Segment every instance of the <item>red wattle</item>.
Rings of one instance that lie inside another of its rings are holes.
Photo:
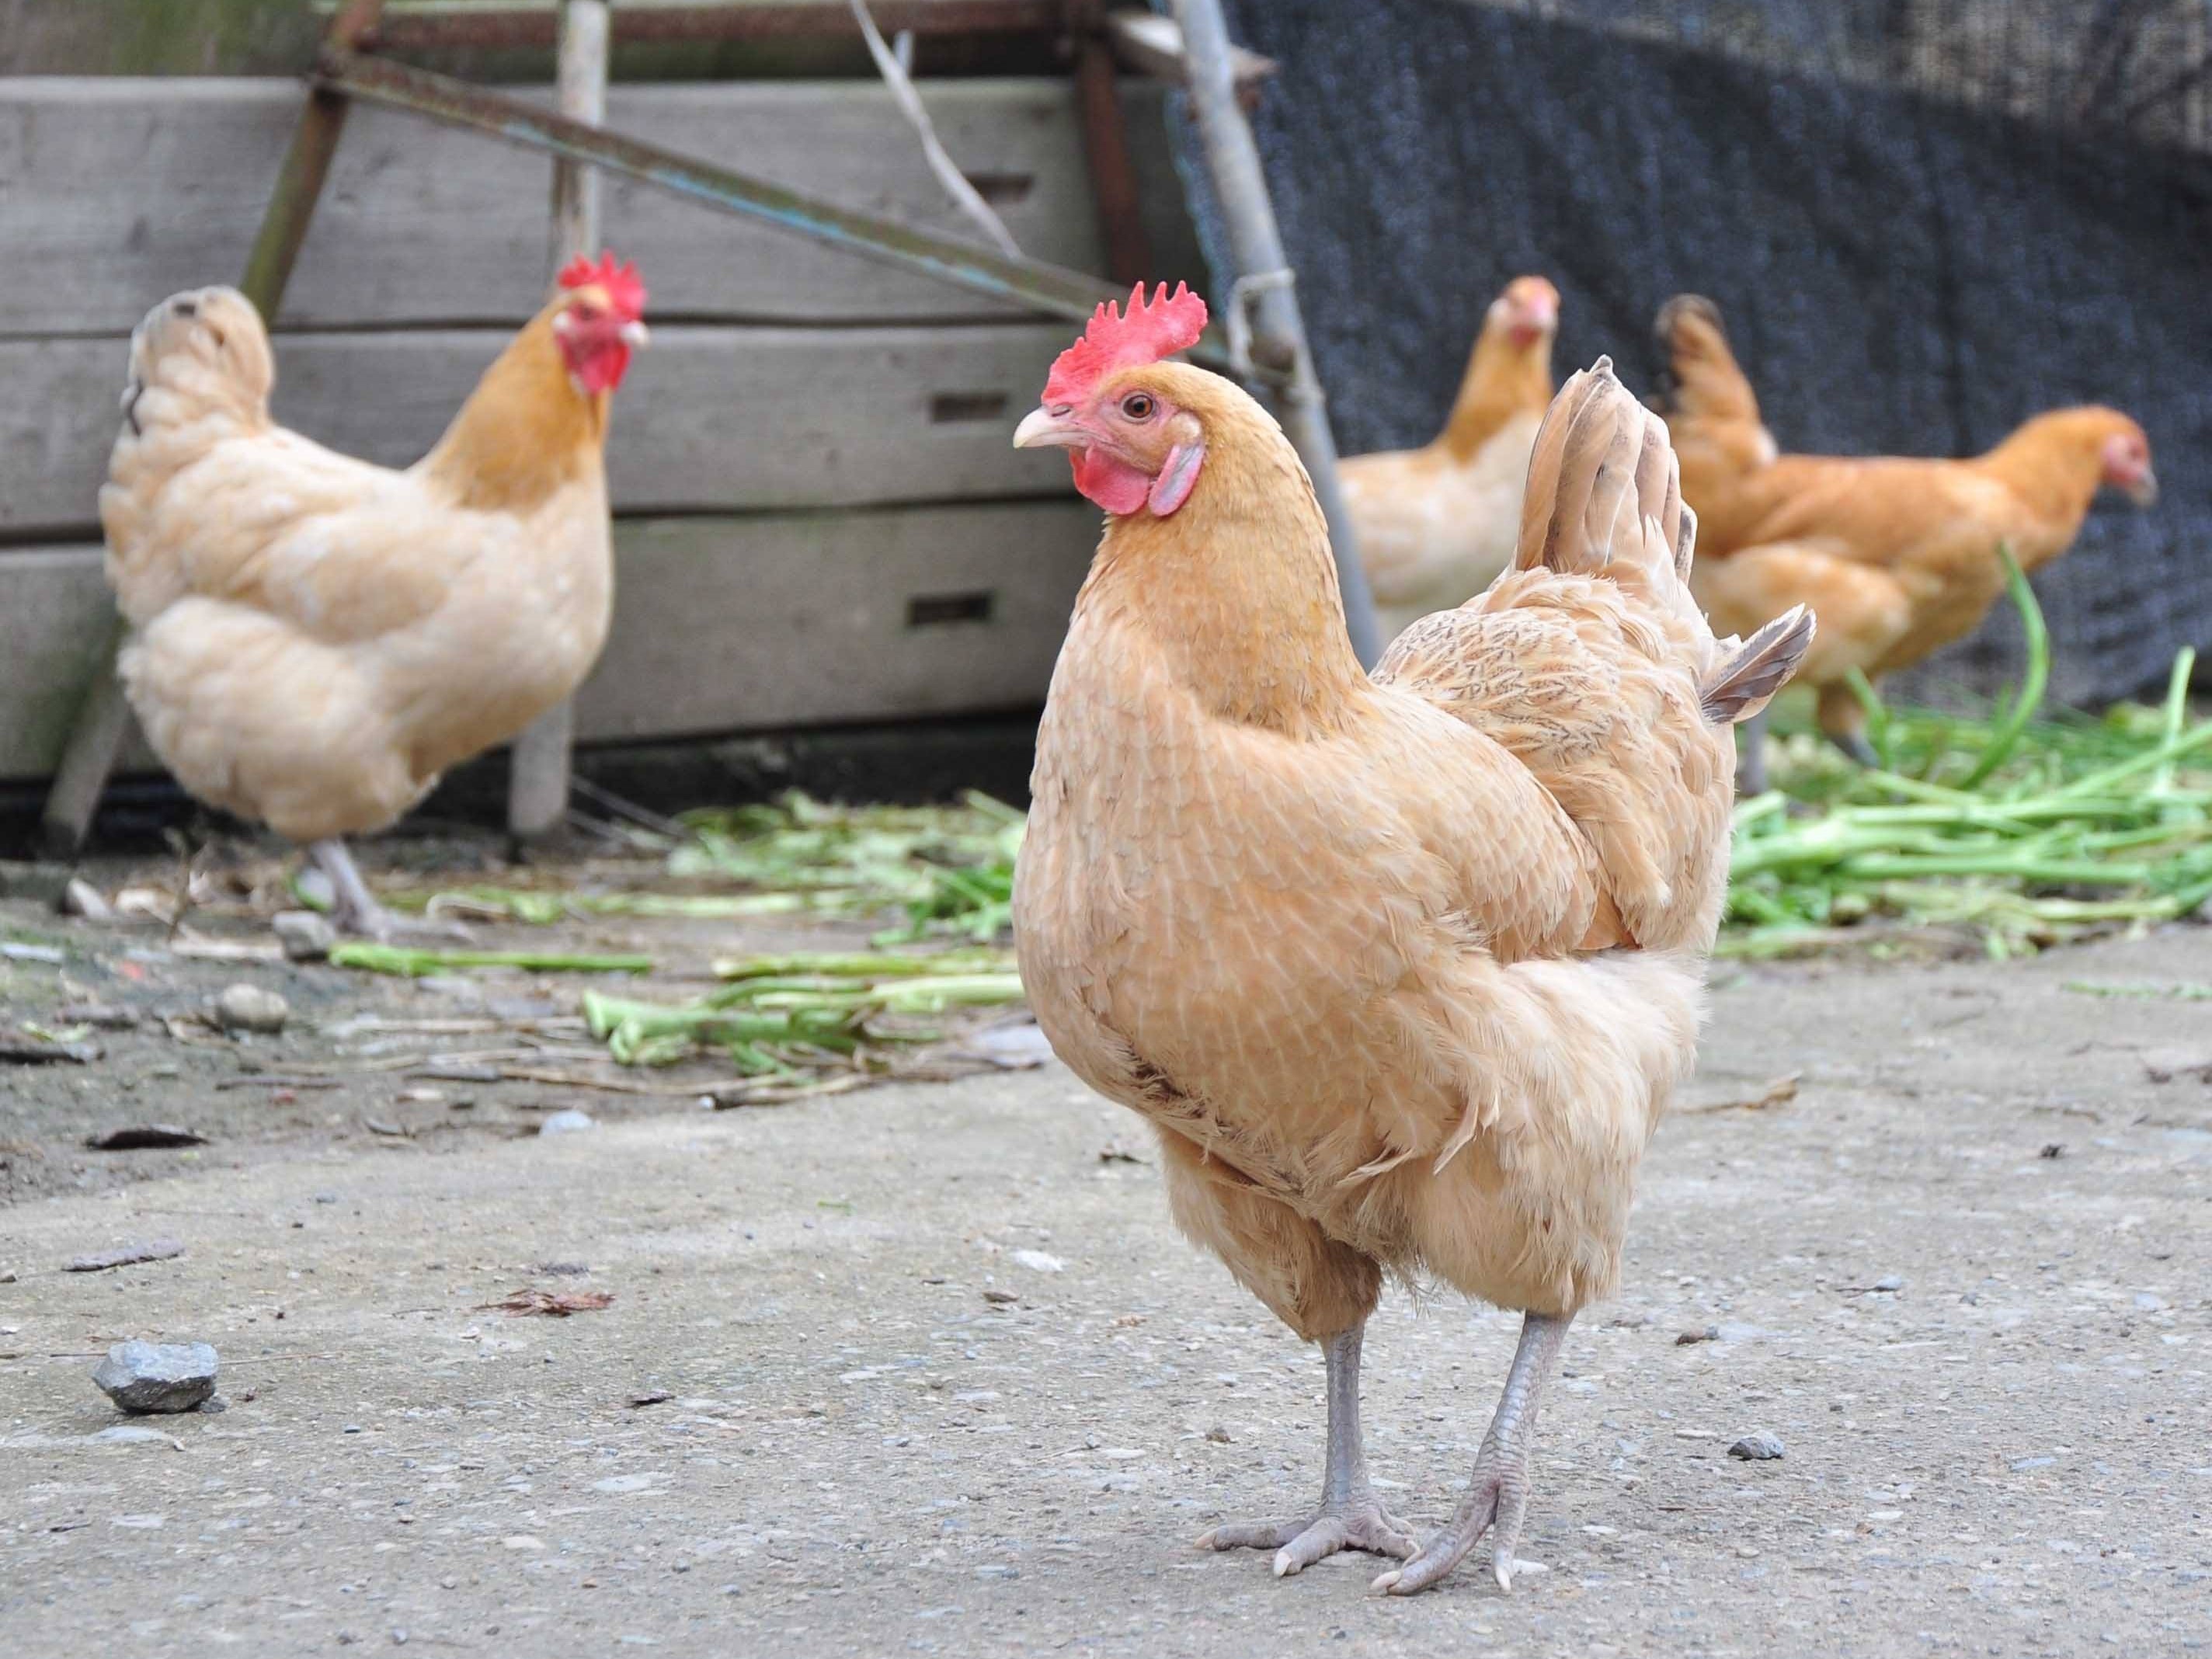
[[[611,336],[564,341],[563,352],[570,372],[588,396],[617,390],[627,373],[632,355],[629,344]]]
[[[1082,495],[1110,514],[1124,515],[1136,513],[1146,506],[1152,481],[1138,468],[1088,448],[1069,452],[1075,485]]]

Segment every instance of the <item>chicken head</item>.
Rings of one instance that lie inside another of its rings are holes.
[[[580,255],[562,270],[557,282],[565,297],[551,323],[571,380],[586,396],[611,392],[618,387],[628,369],[633,350],[648,343],[648,334],[642,319],[647,292],[633,263],[617,265],[611,253],[604,253],[597,265]]]
[[[1205,448],[1199,420],[1158,388],[1129,383],[1126,370],[1148,366],[1195,343],[1204,331],[1207,313],[1203,301],[1179,283],[1171,296],[1162,283],[1149,304],[1139,283],[1124,313],[1108,303],[1099,306],[1083,338],[1059,356],[1048,380],[1042,404],[1020,423],[1012,439],[1015,447],[1060,447],[1067,449],[1078,491],[1110,514],[1127,516],[1146,509],[1159,518],[1171,515],[1186,501],[1203,467]]]

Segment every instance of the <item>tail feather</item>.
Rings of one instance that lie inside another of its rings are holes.
[[[1653,406],[1668,416],[1759,421],[1757,398],[1734,356],[1719,308],[1712,301],[1698,295],[1680,294],[1664,302],[1654,321],[1654,337],[1660,364]]]
[[[1600,357],[1590,369],[1571,375],[1553,402],[1535,439],[1524,497],[1516,567],[1522,570],[1546,568],[1562,574],[1620,577],[1632,572],[1647,580],[1684,577],[1694,520],[1681,500],[1676,467],[1663,422],[1638,403],[1614,377],[1610,358]]]
[[[1757,715],[1792,677],[1814,641],[1816,624],[1812,611],[1800,605],[1761,627],[1747,641],[1721,642],[1727,657],[1698,686],[1701,708],[1707,720],[1717,725],[1736,724]]]

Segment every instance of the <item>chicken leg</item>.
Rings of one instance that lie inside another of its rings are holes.
[[[1559,1358],[1573,1315],[1551,1316],[1526,1314],[1522,1334],[1498,1406],[1478,1454],[1468,1493],[1450,1522],[1413,1559],[1375,1578],[1370,1589],[1398,1595],[1414,1594],[1439,1582],[1493,1528],[1492,1571],[1501,1589],[1510,1589],[1515,1547],[1522,1528],[1529,1488],[1529,1468],[1540,1400]]]
[[[1319,1511],[1305,1521],[1224,1524],[1197,1539],[1197,1548],[1219,1551],[1243,1548],[1274,1549],[1273,1571],[1277,1577],[1292,1575],[1337,1552],[1349,1548],[1404,1559],[1414,1553],[1416,1545],[1405,1526],[1382,1510],[1370,1486],[1362,1449],[1358,1409],[1360,1358],[1364,1322],[1323,1342],[1327,1366],[1328,1435],[1324,1487]]]
[[[1863,732],[1856,731],[1840,733],[1829,733],[1831,741],[1839,750],[1861,767],[1869,769],[1881,769],[1883,763],[1880,754]]]
[[[1767,788],[1766,744],[1766,714],[1765,710],[1739,725],[1740,747],[1736,775],[1736,795],[1741,799],[1747,799],[1764,793]]]
[[[308,859],[330,879],[333,891],[332,924],[341,932],[383,942],[401,936],[434,937],[467,940],[473,936],[458,923],[412,922],[386,909],[373,897],[342,838],[330,837],[312,842],[307,848]]]

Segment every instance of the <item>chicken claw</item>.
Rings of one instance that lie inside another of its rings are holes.
[[[1403,1559],[1415,1554],[1419,1547],[1407,1528],[1370,1497],[1327,1507],[1306,1522],[1228,1523],[1206,1532],[1195,1541],[1199,1549],[1218,1551],[1247,1548],[1275,1550],[1273,1570],[1276,1577],[1291,1576],[1331,1555],[1348,1548]]]
[[[1247,1548],[1275,1550],[1273,1570],[1277,1577],[1291,1576],[1340,1550],[1355,1549],[1404,1559],[1418,1548],[1407,1527],[1385,1511],[1372,1492],[1364,1461],[1358,1414],[1358,1390],[1364,1323],[1324,1341],[1328,1377],[1328,1443],[1323,1498],[1318,1511],[1307,1521],[1283,1522],[1228,1523],[1208,1531],[1194,1542],[1199,1549],[1218,1551]]]
[[[340,933],[386,943],[400,937],[436,938],[468,942],[475,936],[459,923],[410,920],[396,915],[375,901],[343,841],[334,837],[315,842],[307,848],[310,860],[330,879],[333,897],[331,921]]]
[[[1406,1595],[1430,1588],[1445,1577],[1487,1533],[1492,1533],[1492,1570],[1501,1589],[1510,1589],[1516,1565],[1515,1551],[1526,1513],[1534,1435],[1540,1395],[1556,1363],[1572,1317],[1526,1315],[1521,1340],[1498,1408],[1479,1453],[1468,1492],[1452,1519],[1417,1557],[1372,1580],[1372,1593]]]

